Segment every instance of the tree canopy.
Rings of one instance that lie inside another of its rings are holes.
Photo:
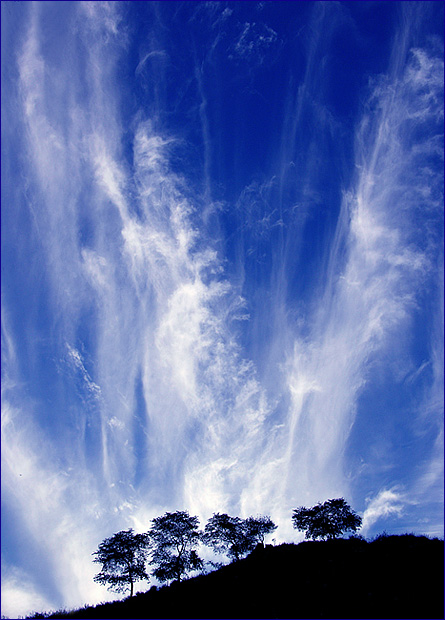
[[[244,520],[238,517],[233,517],[226,514],[215,513],[208,521],[205,527],[202,537],[204,544],[211,547],[215,552],[226,554],[233,559],[238,560],[248,552],[253,550],[258,543],[264,544],[265,535],[277,528],[268,516],[255,518],[251,517]]]
[[[266,515],[262,516],[254,517],[248,517],[244,522],[245,531],[248,538],[255,544],[259,543],[264,545],[266,536],[274,531],[277,527],[272,521],[270,517]]]
[[[98,556],[92,561],[102,564],[102,570],[94,577],[94,581],[104,585],[109,584],[107,589],[119,592],[124,592],[130,587],[130,596],[133,595],[134,583],[139,580],[150,580],[145,568],[148,551],[149,540],[147,534],[135,534],[131,528],[117,533],[111,537],[104,540],[93,555]]]
[[[160,582],[172,579],[180,581],[184,575],[193,570],[202,568],[203,562],[195,551],[200,541],[200,533],[198,529],[198,517],[189,515],[188,511],[177,511],[172,513],[167,512],[163,515],[152,520],[152,524],[148,533],[153,549],[150,563],[156,566],[152,573]]]
[[[310,508],[300,507],[294,510],[292,518],[294,528],[305,532],[305,537],[315,539],[319,538],[324,539],[334,539],[340,536],[347,531],[357,531],[361,526],[362,521],[361,517],[354,512],[343,498],[331,499]]]

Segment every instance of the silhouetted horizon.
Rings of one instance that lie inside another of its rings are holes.
[[[370,542],[359,536],[325,541],[305,541],[298,544],[260,545],[245,558],[237,560],[206,575],[197,576],[159,588],[153,585],[146,593],[139,593],[125,600],[64,613],[38,614],[29,618],[243,618],[439,618],[443,616],[443,540],[408,534],[397,536],[382,534]]]

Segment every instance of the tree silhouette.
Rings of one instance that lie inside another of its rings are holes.
[[[152,524],[148,533],[153,549],[150,563],[154,565],[153,575],[160,581],[166,581],[172,579],[180,581],[184,575],[193,570],[203,568],[203,562],[196,552],[200,539],[200,534],[198,530],[198,517],[190,516],[187,511],[177,511],[173,513],[168,512],[163,515],[152,520]]]
[[[248,517],[244,522],[245,533],[249,540],[251,540],[253,545],[260,543],[260,544],[264,545],[266,535],[274,531],[277,527],[272,521],[269,516],[260,516],[258,517]]]
[[[343,498],[338,498],[325,501],[324,503],[319,503],[311,508],[300,507],[294,510],[292,518],[294,528],[305,532],[305,537],[315,539],[319,538],[326,539],[334,539],[341,535],[346,531],[357,531],[361,526],[362,521],[361,517],[354,512]]]
[[[125,531],[121,531],[106,539],[100,544],[97,551],[92,554],[97,556],[92,562],[102,563],[102,570],[94,577],[94,581],[104,585],[109,584],[107,589],[119,592],[124,592],[130,587],[130,596],[132,596],[135,582],[143,579],[150,580],[145,568],[145,564],[148,553],[149,537],[145,534],[134,534],[131,528]]]
[[[237,560],[249,550],[244,532],[242,519],[238,517],[232,517],[226,514],[215,513],[208,521],[203,532],[202,540],[206,545],[211,547],[216,553],[226,553],[233,559]]]
[[[256,544],[264,542],[265,535],[277,528],[268,517],[250,517],[245,520],[238,517],[232,517],[226,514],[215,513],[207,522],[202,536],[202,540],[206,545],[211,547],[216,553],[224,553],[234,560],[238,560],[244,555],[255,548]]]

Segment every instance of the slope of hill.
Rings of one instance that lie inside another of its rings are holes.
[[[123,601],[108,603],[71,612],[37,615],[32,617],[105,619],[141,618],[227,618],[405,618],[443,618],[443,541],[412,535],[398,536],[383,536],[372,542],[356,538],[319,542],[307,542],[259,548],[246,558],[208,574],[136,595]]]

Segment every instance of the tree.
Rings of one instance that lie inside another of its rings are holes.
[[[148,533],[153,549],[150,563],[156,566],[152,574],[161,582],[173,579],[179,581],[189,572],[203,567],[203,562],[196,552],[196,548],[200,541],[200,533],[198,529],[198,517],[190,516],[187,511],[177,511],[173,513],[166,512],[163,516],[153,519],[151,527]]]
[[[252,542],[254,545],[259,543],[264,545],[265,540],[265,536],[269,534],[274,531],[277,527],[272,521],[269,516],[260,516],[255,518],[253,517],[248,517],[244,522],[245,531],[247,536]]]
[[[214,513],[207,523],[202,536],[202,540],[204,544],[211,547],[216,553],[227,553],[233,559],[237,560],[248,551],[247,541],[244,534],[243,521],[238,517],[232,517],[226,514]]]
[[[147,534],[134,534],[131,528],[125,531],[121,531],[106,539],[100,544],[97,551],[92,554],[97,556],[92,562],[102,563],[102,570],[94,577],[94,581],[104,585],[109,584],[108,589],[118,592],[124,592],[130,587],[130,596],[132,596],[135,582],[143,579],[150,580],[145,568],[145,564],[148,553],[149,540]]]
[[[354,512],[343,498],[338,498],[319,503],[311,508],[300,507],[294,510],[292,518],[294,528],[306,532],[304,537],[315,539],[319,538],[324,539],[334,539],[341,535],[347,531],[357,531],[361,526],[362,521],[361,517]]]
[[[215,513],[208,521],[205,527],[202,537],[204,544],[211,547],[216,553],[225,553],[234,560],[238,560],[247,553],[253,550],[258,543],[264,543],[265,535],[277,528],[268,517],[260,517],[256,518],[250,517],[244,520],[238,517],[232,517],[226,514]]]

